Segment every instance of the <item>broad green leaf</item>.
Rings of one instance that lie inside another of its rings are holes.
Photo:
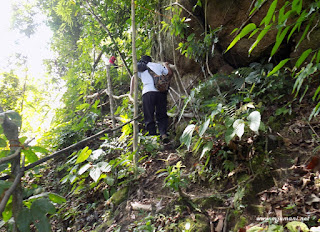
[[[279,30],[280,34],[279,32],[279,37],[277,34],[276,42],[272,49],[271,54],[270,56],[272,57],[277,51],[280,45],[282,44],[283,40],[285,37],[287,33],[290,28],[288,25],[281,33],[281,30]]]
[[[241,31],[230,44],[225,52],[226,52],[232,48],[238,41],[252,31],[256,29],[256,25],[253,23],[251,23],[249,24],[242,29]]]
[[[90,171],[90,172],[89,174],[92,179],[93,179],[96,183],[100,177],[101,173],[101,171],[99,167],[94,166]]]
[[[53,205],[49,200],[45,198],[40,198],[42,199],[38,199],[32,203],[30,210],[30,211],[32,215],[33,220],[38,220],[48,213],[50,214],[54,214],[56,211],[55,207]]]
[[[214,142],[210,141],[206,143],[203,148],[201,155],[199,159],[201,160],[206,153],[210,151],[211,151],[211,150],[213,147],[213,143]]]
[[[249,53],[250,55],[253,50],[263,38],[270,29],[272,25],[271,23],[270,25],[268,25],[263,29],[262,30],[258,36],[256,40],[251,46],[249,49],[248,53]]]
[[[92,151],[93,150],[91,150],[87,147],[85,147],[85,148],[81,150],[80,155],[79,153],[78,157],[76,161],[76,164],[81,163],[87,160],[90,155]]]
[[[181,143],[186,145],[188,150],[189,150],[191,143],[192,139],[192,135],[196,125],[195,124],[191,124],[187,126],[184,131],[180,138],[180,141]]]
[[[18,227],[20,231],[27,232],[31,231],[30,230],[30,225],[32,221],[32,216],[29,209],[27,208],[22,208],[19,213],[17,219],[17,227]]]
[[[210,123],[210,119],[208,119],[200,126],[199,131],[199,135],[201,138],[207,129]]]
[[[227,144],[229,144],[229,142],[233,139],[235,135],[235,131],[233,127],[229,127],[231,128],[228,128],[225,134],[225,139]]]
[[[296,68],[299,68],[301,64],[302,64],[312,51],[312,49],[307,49],[309,50],[304,51],[297,61],[295,65]]]
[[[92,165],[89,163],[88,163],[84,165],[79,169],[78,174],[81,175],[87,171]]]
[[[42,217],[37,218],[34,222],[35,225],[38,231],[39,232],[51,232],[51,226],[48,219],[45,215],[40,216]]]
[[[189,42],[193,40],[195,35],[193,32],[192,34],[190,34],[187,38],[188,43]]]
[[[110,186],[112,186],[114,184],[115,180],[114,178],[110,176],[106,176],[106,178],[104,180],[106,183],[107,184]]]
[[[299,231],[308,232],[309,230],[309,229],[305,223],[297,221],[294,221],[287,223],[285,227],[287,227],[290,232],[301,232]]]
[[[249,123],[249,127],[252,131],[257,132],[258,132],[260,125],[261,120],[261,116],[260,112],[256,111],[253,111],[247,118]]]
[[[241,139],[241,138],[244,133],[244,127],[245,125],[243,120],[241,119],[237,119],[233,124],[234,131],[237,136]]]
[[[272,18],[274,14],[277,4],[277,0],[274,0],[270,6],[266,16],[265,17],[262,21],[261,20],[260,26],[264,23],[266,27],[268,25]]]
[[[50,200],[55,203],[60,204],[64,203],[66,202],[66,198],[54,193],[49,193],[49,195],[48,195]]]
[[[37,152],[45,154],[49,153],[50,152],[46,149],[42,147],[38,146],[33,146],[29,148],[31,149],[35,152]]]
[[[267,77],[268,77],[274,74],[284,66],[290,59],[288,58],[283,60],[278,64],[278,65],[274,67],[272,71],[268,73]]]
[[[35,162],[39,159],[37,155],[31,150],[27,149],[25,150],[23,149],[22,151],[25,155],[27,161],[31,163]]]

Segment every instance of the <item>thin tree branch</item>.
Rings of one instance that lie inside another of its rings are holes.
[[[88,9],[86,6],[84,6],[95,19],[100,25],[107,33],[111,39],[116,48],[119,55],[122,60],[122,61],[125,66],[130,77],[132,76],[132,73],[128,66],[119,49],[118,46],[111,33],[108,29],[103,23],[100,19],[94,12],[89,3],[88,0],[86,0],[87,3],[89,7]]]
[[[9,189],[6,192],[0,204],[0,216],[4,210],[7,203],[9,199],[13,192],[16,188],[20,182],[21,179],[24,173],[23,169],[24,169],[25,162],[25,158],[23,155],[22,162],[22,168],[18,175],[16,177],[13,183]]]
[[[20,147],[16,150],[15,151],[12,155],[5,157],[1,159],[0,160],[0,165],[12,159],[13,159],[19,155],[21,150],[21,147]]]
[[[1,215],[4,210],[6,205],[11,195],[20,182],[22,175],[23,177],[24,172],[22,170],[16,177],[13,183],[9,189],[7,190],[0,204],[0,213]]]

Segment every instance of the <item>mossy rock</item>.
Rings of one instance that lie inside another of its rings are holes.
[[[200,214],[196,214],[195,216],[195,220],[194,220],[190,217],[186,218],[183,220],[179,221],[178,225],[179,231],[198,232],[205,232],[210,231],[210,228],[207,217],[204,215]]]
[[[201,208],[209,208],[213,206],[218,207],[222,205],[223,203],[223,202],[219,197],[213,196],[209,196],[211,197],[203,197],[195,199],[194,198],[194,203],[200,207]]]
[[[111,203],[114,205],[112,206],[116,206],[120,204],[125,200],[127,199],[127,197],[129,189],[128,187],[125,187],[121,189],[114,193],[108,201],[109,205]]]

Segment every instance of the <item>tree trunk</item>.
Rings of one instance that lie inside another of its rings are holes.
[[[107,78],[108,92],[110,104],[110,113],[112,121],[112,128],[115,128],[116,126],[116,124],[114,112],[114,100],[113,96],[112,85],[110,73],[110,65],[108,65],[106,66],[107,72]],[[115,133],[116,133],[114,130],[113,134],[115,137]]]
[[[4,118],[3,125],[2,123],[4,133],[10,144],[10,151],[13,153],[20,148],[19,135],[19,133],[18,126],[14,123],[6,116]],[[12,210],[13,216],[16,222],[16,220],[18,215],[22,208],[22,203],[23,199],[22,194],[22,189],[20,179],[19,182],[16,187],[12,194],[13,197],[12,202]],[[20,154],[11,160],[11,172],[14,179],[18,176],[19,176],[21,170],[20,167],[20,162],[21,156]],[[0,113],[3,113],[3,109],[0,105]],[[16,224],[14,230],[14,231],[18,231]]]
[[[139,113],[138,112],[138,84],[137,65],[136,46],[135,42],[136,38],[135,16],[135,5],[134,0],[132,0],[131,3],[132,24],[132,52],[133,68],[134,88],[134,117],[137,117]],[[137,153],[138,147],[138,122],[134,120],[133,137],[133,151],[135,152],[134,156],[134,160],[135,166],[137,165],[138,155],[138,151]]]

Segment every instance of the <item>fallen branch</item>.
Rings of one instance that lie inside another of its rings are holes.
[[[143,210],[143,211],[147,211],[151,212],[152,210],[152,205],[150,204],[144,204],[137,202],[131,202],[130,205],[131,203],[132,210],[138,211]]]

